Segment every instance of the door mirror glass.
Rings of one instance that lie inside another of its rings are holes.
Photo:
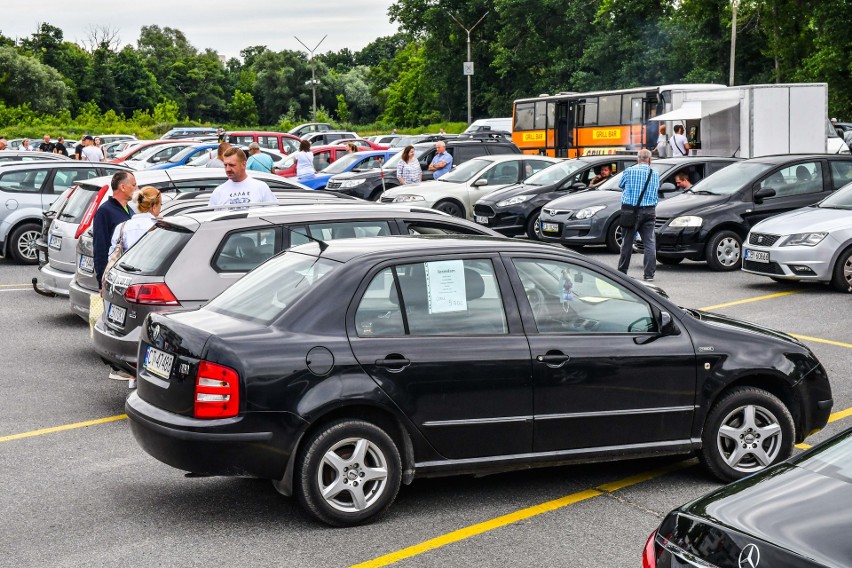
[[[473,186],[478,187],[484,186],[488,185],[488,180],[484,178],[480,178],[473,183]]]
[[[659,189],[660,194],[661,193],[668,193],[673,192],[677,190],[677,188],[673,183],[667,182],[661,185]]]
[[[775,189],[767,186],[759,188],[754,194],[754,201],[757,203],[761,203],[764,199],[774,197],[776,193]]]

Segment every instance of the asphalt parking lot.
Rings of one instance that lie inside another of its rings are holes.
[[[618,567],[639,566],[645,539],[670,509],[719,486],[691,459],[662,459],[531,470],[481,477],[428,478],[403,487],[389,514],[373,524],[352,529],[332,529],[306,519],[293,501],[278,495],[268,481],[214,478],[191,478],[149,457],[135,444],[122,410],[127,384],[107,379],[107,370],[91,350],[88,325],[70,312],[65,299],[35,295],[28,283],[38,270],[0,259],[0,390],[0,449],[3,520],[0,532],[1,566],[193,566],[218,565],[253,566],[529,566]],[[817,354],[831,376],[835,403],[831,424],[805,442],[812,445],[852,425],[852,297],[818,285],[780,284],[746,273],[713,273],[702,263],[685,262],[677,266],[658,266],[656,281],[679,305],[704,308],[795,334]],[[585,253],[613,267],[616,256],[591,248]],[[634,255],[632,274],[640,275],[640,258]]]

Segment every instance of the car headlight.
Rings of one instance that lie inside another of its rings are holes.
[[[340,188],[349,188],[357,186],[365,182],[365,179],[349,179],[340,181]]]
[[[394,203],[406,202],[417,201],[425,201],[424,197],[420,195],[410,194],[402,194],[393,198]]]
[[[520,195],[498,202],[496,207],[506,207],[517,204],[521,203],[529,199],[530,195]]]
[[[578,211],[573,217],[578,220],[590,218],[598,212],[606,208],[606,205],[587,207]]]
[[[670,222],[669,226],[673,228],[694,227],[700,227],[703,222],[703,218],[696,216],[680,216],[682,217],[677,217]]]
[[[815,232],[813,233],[803,233],[790,235],[786,241],[780,246],[815,246],[821,242],[827,235],[827,232]]]

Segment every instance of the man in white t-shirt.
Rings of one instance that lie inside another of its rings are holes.
[[[686,137],[684,134],[684,126],[679,124],[674,126],[674,134],[670,140],[671,150],[670,155],[675,158],[685,157],[689,154],[690,146]]]
[[[92,136],[86,135],[82,140],[83,148],[81,153],[83,160],[87,160],[93,162],[98,162],[103,161],[104,156],[100,148],[94,146],[94,140]]]
[[[246,167],[247,158],[244,152],[239,148],[231,147],[223,153],[223,161],[226,174],[229,179],[213,191],[209,202],[210,206],[220,205],[256,203],[277,203],[276,198],[266,183],[260,180],[247,176]]]

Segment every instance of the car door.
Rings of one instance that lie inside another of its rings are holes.
[[[746,231],[762,220],[789,211],[814,204],[826,196],[830,185],[827,180],[825,160],[811,159],[788,163],[770,172],[754,185],[750,192],[748,190],[743,200],[747,202],[754,201],[753,207],[746,209],[742,215],[747,223]],[[752,195],[763,188],[772,188],[775,192],[774,196],[755,201]]]
[[[48,202],[45,206],[42,194],[43,188],[49,185],[52,172],[50,168],[34,168],[24,170],[3,172],[0,176],[0,212],[0,221],[9,216],[19,216],[20,210],[28,208],[35,208],[45,210],[50,207]]]
[[[455,255],[433,257],[376,266],[365,280],[347,319],[351,348],[360,365],[413,423],[438,453],[449,459],[472,459],[490,456],[529,453],[532,443],[532,408],[531,363],[526,339],[521,331],[515,302],[503,268],[496,255]]]
[[[657,332],[657,315],[651,302],[599,268],[590,266],[578,259],[570,261],[546,256],[506,255],[530,345],[533,365],[535,431],[534,452],[591,450],[595,448],[637,445],[689,439],[693,421],[696,383],[695,355],[691,340],[685,332],[674,335],[662,335]]]

